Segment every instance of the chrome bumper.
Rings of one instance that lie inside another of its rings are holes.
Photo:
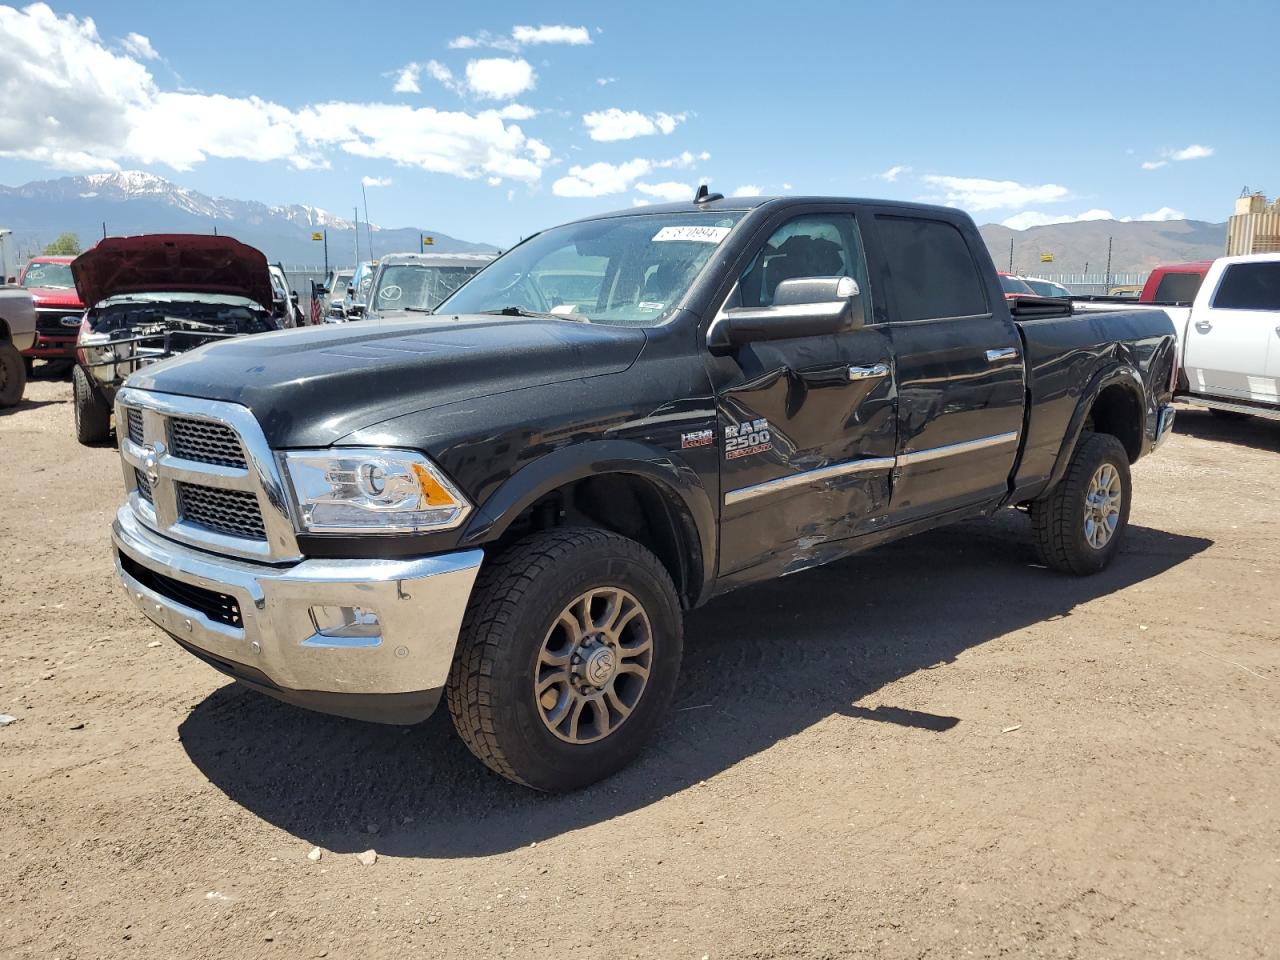
[[[1155,439],[1152,448],[1153,452],[1165,441],[1172,430],[1176,414],[1176,408],[1171,404],[1165,404],[1160,407],[1157,418]]]
[[[127,505],[120,509],[113,524],[116,570],[131,600],[147,617],[193,652],[206,654],[214,665],[271,693],[329,712],[364,715],[326,706],[337,694],[361,697],[437,692],[427,701],[429,713],[447,679],[461,623],[483,553],[477,550],[403,560],[306,560],[284,568],[216,556],[167,540],[140,525]],[[183,590],[152,578],[151,574],[233,599],[239,609],[239,626],[215,619],[175,598]],[[312,608],[358,608],[378,620],[363,636],[337,637],[321,634]],[[299,692],[320,694],[314,705],[290,694]],[[134,577],[121,562],[122,554],[141,568]]]

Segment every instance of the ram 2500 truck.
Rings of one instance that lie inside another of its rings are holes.
[[[943,524],[1025,506],[1043,562],[1069,574],[1095,573],[1117,555],[1132,502],[1129,467],[1168,434],[1175,340],[1169,319],[1155,311],[1072,317],[1065,301],[1038,300],[1029,319],[1013,316],[983,242],[969,217],[953,209],[889,202],[812,198],[709,197],[595,217],[537,233],[492,263],[430,315],[405,321],[288,331],[213,344],[133,373],[116,399],[126,496],[112,529],[118,573],[136,606],[193,655],[255,689],[320,711],[403,724],[423,720],[444,697],[463,741],[495,772],[543,791],[572,789],[612,773],[636,755],[669,709],[682,656],[682,613],[732,589],[795,572]]]

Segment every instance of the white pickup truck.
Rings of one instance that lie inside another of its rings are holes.
[[[1179,337],[1180,372],[1175,396],[1223,415],[1259,416],[1280,421],[1280,252],[1220,258],[1212,264],[1191,306],[1125,304],[1123,309],[1159,309],[1167,312]],[[1120,309],[1118,304],[1075,303],[1074,310],[1081,313]]]

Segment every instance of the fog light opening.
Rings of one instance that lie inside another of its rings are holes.
[[[378,615],[375,611],[366,608],[350,606],[311,606],[310,615],[318,637],[330,639],[348,640],[352,639],[381,640],[381,627]]]

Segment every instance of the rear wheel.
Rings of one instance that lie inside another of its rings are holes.
[[[109,437],[110,423],[110,408],[90,382],[88,376],[81,367],[76,366],[73,371],[73,401],[76,437],[81,444],[92,444],[104,441]]]
[[[0,342],[0,407],[16,406],[22,400],[27,380],[26,365],[20,352],[10,342]]]
[[[1081,437],[1064,477],[1045,497],[1030,504],[1030,511],[1037,553],[1044,564],[1058,571],[1080,575],[1096,573],[1105,568],[1118,550],[1127,527],[1131,496],[1131,484],[1128,458],[1124,447],[1116,437],[1106,434],[1087,433]]]
[[[634,541],[597,529],[566,529],[533,535],[493,559],[480,574],[464,623],[447,690],[448,704],[458,734],[477,757],[502,776],[539,790],[557,792],[575,789],[602,779],[628,764],[644,747],[667,712],[674,693],[682,652],[682,614],[670,575],[652,553]]]

